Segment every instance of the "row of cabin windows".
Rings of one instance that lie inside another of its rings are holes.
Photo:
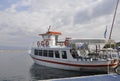
[[[47,50],[39,50],[35,49],[34,52],[35,55],[47,57],[54,57],[55,55],[55,58],[60,58],[60,56],[59,51]],[[63,60],[64,59],[67,59],[67,56],[66,51],[61,51],[62,55]]]

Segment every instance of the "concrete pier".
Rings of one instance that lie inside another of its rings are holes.
[[[120,75],[114,74],[106,74],[102,75],[95,75],[89,76],[77,77],[65,78],[55,79],[45,80],[41,80],[44,81],[120,81]]]

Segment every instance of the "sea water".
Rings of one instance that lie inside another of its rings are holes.
[[[72,77],[85,76],[92,75],[105,74],[105,72],[85,72],[71,71],[58,69],[42,66],[35,64],[30,56],[29,57],[28,50],[0,50],[0,81],[30,81],[43,80],[50,79],[67,78]]]

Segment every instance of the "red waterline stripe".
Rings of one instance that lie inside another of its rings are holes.
[[[52,63],[58,64],[71,66],[82,67],[107,67],[108,65],[108,64],[102,65],[85,65],[73,64],[68,63],[58,62],[47,60],[46,60],[35,58],[31,56],[33,59],[40,61]],[[109,64],[109,67],[110,66],[116,66],[117,64],[115,61],[113,64]]]

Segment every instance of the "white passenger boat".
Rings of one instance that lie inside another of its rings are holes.
[[[84,70],[88,70],[92,71],[96,70],[103,71],[107,71],[107,68],[115,68],[118,64],[119,63],[118,54],[117,50],[112,48],[104,48],[104,45],[107,43],[116,43],[112,40],[108,40],[110,41],[103,39],[77,39],[67,38],[63,41],[59,41],[58,38],[59,35],[61,35],[61,32],[47,31],[49,32],[47,32],[43,34],[39,34],[43,39],[42,41],[38,41],[36,45],[37,46],[32,47],[30,55],[33,58],[34,62],[40,65],[56,68],[68,70],[74,70],[79,71]]]
[[[118,54],[119,54],[117,50],[111,46],[113,43],[115,46],[115,43],[111,38],[112,31],[115,19],[117,9],[119,1],[119,0],[118,1],[116,6],[114,15],[110,33],[109,38],[108,40],[104,39],[79,39],[67,38],[63,41],[59,41],[58,38],[59,35],[61,35],[61,32],[57,32],[51,31],[48,30],[47,32],[43,34],[39,34],[43,39],[42,41],[38,41],[36,47],[32,47],[30,55],[37,64],[51,67],[56,68],[68,70],[75,70],[79,71],[84,70],[88,70],[92,71],[96,70],[103,71],[103,70],[107,71],[108,68],[115,68],[117,67],[119,63],[119,59]],[[103,47],[107,44],[110,45],[108,49]]]

